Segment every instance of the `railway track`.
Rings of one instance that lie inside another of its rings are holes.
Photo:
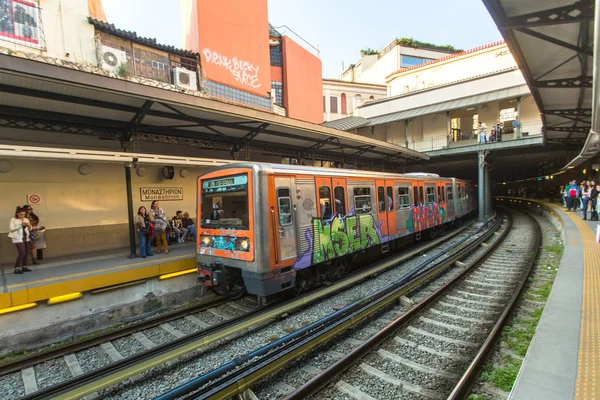
[[[471,385],[510,312],[526,280],[537,253],[541,236],[538,224],[532,217],[521,212],[513,212],[512,229],[503,236],[491,240],[488,247],[472,254],[444,276],[442,282],[417,289],[413,298],[420,297],[424,299],[413,307],[394,305],[375,317],[356,326],[344,334],[344,338],[335,340],[304,357],[292,365],[253,386],[251,392],[246,392],[247,398],[324,399],[461,399],[467,397]],[[187,398],[210,398],[200,396]]]
[[[131,385],[151,368],[167,368],[176,360],[205,350],[212,345],[222,344],[233,335],[242,334],[294,310],[305,307],[377,274],[382,274],[399,262],[412,258],[419,259],[421,252],[441,245],[450,248],[473,234],[464,227],[442,238],[379,263],[369,270],[354,274],[336,284],[323,288],[300,299],[235,316],[230,309],[242,310],[229,303],[220,304],[195,315],[178,319],[174,316],[168,316],[171,322],[154,323],[153,327],[143,332],[132,330],[115,340],[108,337],[97,337],[89,348],[80,343],[78,348],[62,349],[58,358],[50,358],[49,354],[42,355],[37,361],[34,356],[21,365],[26,368],[20,370],[13,364],[11,373],[0,378],[0,386],[18,388],[20,382],[22,393],[0,393],[2,398],[18,398],[24,395],[26,399],[41,398],[78,398],[91,394],[124,381],[123,386]],[[229,307],[229,314],[218,310]],[[110,396],[109,392],[102,392],[102,397]],[[215,353],[220,358],[222,362],[227,360]],[[98,361],[92,362],[93,357]]]
[[[488,240],[497,240],[494,234],[502,222],[498,219],[489,226],[473,235],[459,245],[446,248],[430,259],[424,260],[402,274],[398,274],[395,279],[385,278],[385,283],[376,290],[344,307],[292,332],[262,347],[258,348],[214,369],[206,372],[184,384],[158,397],[160,399],[197,398],[225,399],[244,393],[252,398],[246,390],[253,384],[275,372],[280,370],[320,345],[345,332],[366,318],[371,317],[393,305],[403,296],[424,285],[437,277],[442,275],[459,260],[474,252],[481,250],[480,244]],[[333,357],[341,353],[332,350]],[[300,371],[299,374],[306,376],[309,373]],[[314,373],[319,369],[308,369]],[[273,398],[268,395],[260,398]],[[483,252],[489,251],[486,247]]]

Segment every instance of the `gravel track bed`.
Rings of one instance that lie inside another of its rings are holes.
[[[225,322],[224,318],[219,317],[208,311],[206,311],[199,313],[195,314],[195,317],[199,319],[199,320],[208,324],[212,326],[212,325],[216,325]]]
[[[478,332],[474,331],[465,332],[451,329],[426,322],[417,320],[412,323],[411,326],[434,334],[443,336],[449,338],[460,340],[468,341],[476,343],[478,342],[487,335],[487,332],[483,331]]]
[[[405,331],[398,334],[398,337],[412,341],[416,343],[421,344],[430,348],[449,353],[458,354],[465,356],[470,356],[476,353],[476,348],[472,347],[468,347],[452,343],[444,342],[428,337],[423,336],[416,334],[412,332]]]
[[[159,327],[155,327],[144,331],[143,332],[146,337],[156,345],[160,345],[172,341],[176,339],[176,337],[163,329]]]
[[[146,350],[146,348],[137,340],[131,336],[127,336],[122,338],[117,339],[111,342],[117,351],[125,358],[138,354]]]
[[[171,325],[176,329],[182,332],[187,335],[198,331],[202,328],[189,321],[184,318],[181,318],[170,322],[170,326]]]
[[[475,304],[473,303],[460,301],[455,299],[451,299],[446,297],[442,298],[443,302],[450,304],[475,310],[480,310],[485,312],[485,313],[494,315],[495,314],[502,311],[504,307],[502,306],[490,304]]]
[[[468,363],[458,361],[419,350],[418,348],[409,346],[398,342],[394,340],[388,340],[382,344],[381,348],[396,354],[401,354],[406,358],[412,361],[426,365],[430,367],[451,372],[462,373],[467,364]]]
[[[468,311],[460,309],[460,310],[455,307],[442,305],[443,304],[435,304],[435,308],[446,313],[464,317],[477,319],[494,320],[490,316],[494,313],[485,313],[474,311]]]
[[[430,319],[440,322],[456,326],[463,327],[467,323],[474,327],[474,328],[484,330],[482,329],[490,328],[494,323],[477,322],[473,321],[465,321],[458,319],[453,318],[449,316],[439,314],[431,312],[426,312],[423,316]]]
[[[363,371],[359,368],[353,368],[344,374],[344,380],[359,389],[363,392],[377,399],[382,400],[386,399],[395,400],[401,398],[406,398],[408,392],[403,390],[399,387],[386,382]]]
[[[17,372],[0,377],[0,399],[16,399],[25,396],[25,391],[23,381],[20,372]]]
[[[151,387],[156,389],[185,381],[219,367],[229,361],[267,344],[272,340],[287,335],[287,331],[297,330],[307,324],[324,317],[334,312],[333,306],[356,301],[398,279],[417,266],[439,252],[441,248],[447,249],[452,247],[463,237],[467,236],[470,232],[462,232],[459,238],[455,238],[441,245],[436,250],[423,255],[416,256],[392,270],[380,274],[374,278],[366,280],[353,288],[334,295],[317,304],[295,313],[283,320],[271,322],[263,328],[258,328],[241,336],[235,340],[216,347],[211,347],[195,357],[188,357],[186,362],[179,362],[176,367],[155,369],[148,377],[152,382]],[[134,384],[123,383],[109,393],[115,398],[137,398],[141,399],[157,395],[163,391],[150,391],[147,385],[147,378]],[[198,319],[210,324],[220,323],[224,321],[210,312],[195,314]],[[332,357],[323,354],[320,360],[311,360],[311,365],[321,369],[325,368],[335,361]],[[380,329],[387,325],[387,322],[379,321],[374,324]],[[356,340],[364,340],[370,337],[373,333],[366,333],[364,337]],[[239,310],[226,306],[235,311],[236,315],[240,314]],[[393,319],[391,315],[398,316],[399,312],[390,315],[389,320]],[[227,313],[221,305],[218,310]],[[156,382],[169,382],[157,386]],[[248,306],[256,308],[256,304],[248,304]]]
[[[43,363],[35,365],[34,368],[36,378],[39,390],[59,383],[67,380],[72,377],[71,373],[66,363],[63,358],[57,358],[59,359],[50,360]]]
[[[505,296],[506,292],[502,290],[495,290],[489,287],[475,286],[462,282],[456,286],[459,290],[469,292],[474,294],[478,294],[497,297],[498,296]]]
[[[256,302],[245,297],[235,301],[235,303],[247,309],[253,310],[259,308],[259,304]]]
[[[103,367],[111,363],[112,361],[106,352],[102,348],[98,347],[94,347],[76,353],[76,357],[84,373],[86,373]]]
[[[232,307],[228,304],[224,304],[217,307],[216,308],[217,310],[226,315],[232,318],[238,317],[244,314],[245,313],[240,310],[236,309]]]
[[[377,354],[370,354],[360,361],[369,365],[398,379],[427,389],[439,391],[443,393],[453,385],[448,380],[442,377],[428,373],[418,372],[411,368],[400,363],[395,362],[382,357]],[[426,365],[422,360],[420,363]]]
[[[493,299],[485,297],[480,297],[468,292],[466,293],[461,293],[454,291],[455,292],[451,295],[454,297],[466,300],[475,301],[481,302],[484,303],[488,301],[492,301],[496,303],[499,303],[508,302],[508,298],[501,298],[497,296]]]

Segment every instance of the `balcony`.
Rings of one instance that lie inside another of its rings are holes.
[[[450,139],[445,135],[428,138],[420,141],[413,141],[408,143],[408,148],[422,152],[474,145],[478,144],[478,131],[463,131],[457,130]],[[502,136],[502,142],[519,140],[517,133],[520,128],[521,138],[527,138],[533,136],[540,136],[542,133],[542,121],[528,122],[520,124],[516,131],[512,126],[505,127]],[[495,140],[489,141],[490,137],[491,129],[486,129],[486,135],[489,143],[494,143]],[[401,146],[405,146],[405,143],[395,143]]]

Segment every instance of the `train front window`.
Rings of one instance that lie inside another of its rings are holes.
[[[201,227],[209,229],[218,229],[249,230],[248,201],[248,174],[222,177],[212,179],[202,180],[201,199]]]

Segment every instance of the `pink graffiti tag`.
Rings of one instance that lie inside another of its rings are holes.
[[[258,72],[260,67],[254,65],[247,61],[239,60],[235,57],[232,58],[222,55],[215,51],[205,48],[203,54],[207,63],[212,63],[223,67],[233,75],[234,79],[244,85],[254,88],[258,88],[262,85],[258,80]]]

